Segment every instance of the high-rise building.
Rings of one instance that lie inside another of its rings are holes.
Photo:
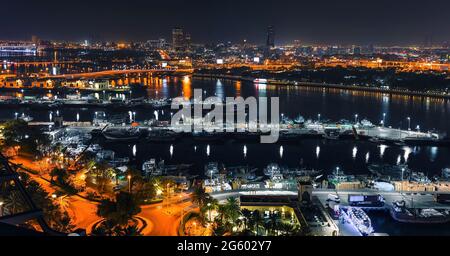
[[[274,28],[273,26],[268,26],[267,30],[267,34],[266,45],[268,47],[274,47],[275,45],[275,37],[274,39],[275,35]]]
[[[185,46],[185,40],[184,33],[182,28],[177,27],[172,29],[172,47],[174,51],[183,51]]]
[[[184,47],[186,50],[190,49],[191,45],[191,35],[189,33],[185,33],[184,42]]]
[[[361,47],[359,46],[353,45],[351,51],[353,55],[360,55],[361,53]]]

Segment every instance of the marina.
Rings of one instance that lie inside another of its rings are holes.
[[[447,169],[450,164],[445,156],[450,151],[445,131],[403,128],[394,128],[382,122],[376,124],[368,118],[361,119],[355,115],[352,121],[338,117],[334,121],[324,118],[325,113],[306,119],[307,113],[288,114],[282,112],[279,124],[237,123],[211,123],[201,119],[184,119],[183,124],[193,127],[200,126],[202,131],[186,132],[171,124],[170,119],[174,112],[168,106],[172,98],[169,94],[157,101],[156,94],[147,98],[135,93],[140,98],[124,100],[123,96],[111,97],[114,108],[93,105],[85,107],[83,102],[76,103],[77,99],[71,99],[69,105],[36,108],[31,112],[26,104],[13,107],[13,118],[25,121],[28,125],[41,127],[49,134],[55,144],[62,144],[70,161],[74,161],[85,151],[95,154],[97,161],[106,163],[115,169],[120,177],[124,178],[129,168],[134,168],[140,171],[144,177],[172,177],[188,187],[192,182],[200,182],[208,193],[216,194],[240,191],[282,192],[291,193],[297,190],[297,181],[303,180],[311,183],[323,206],[334,205],[337,200],[342,207],[342,215],[364,236],[386,231],[377,227],[379,218],[390,218],[397,223],[413,225],[418,223],[412,221],[406,210],[395,212],[392,199],[388,196],[385,204],[371,206],[366,199],[389,192],[397,194],[393,197],[400,201],[402,193],[420,193],[422,188],[428,193],[446,193]],[[425,207],[419,203],[408,212],[420,213],[417,218],[430,225],[435,214],[446,210],[436,209],[436,204],[432,196],[427,199]],[[259,144],[260,136],[267,134],[261,130],[274,127],[279,128],[279,140],[273,144]],[[142,109],[142,105],[131,105],[137,102],[161,102]],[[373,220],[370,216],[381,210],[384,214]],[[334,198],[332,202],[321,196],[324,190],[326,197]],[[234,132],[225,132],[229,127],[235,127]],[[367,223],[372,220],[372,233]],[[93,104],[104,104],[100,101]]]

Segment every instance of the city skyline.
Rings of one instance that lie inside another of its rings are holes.
[[[334,3],[328,0],[317,3],[302,2],[296,3],[265,1],[258,5],[253,1],[238,3],[231,1],[224,3],[209,3],[202,0],[188,1],[177,0],[173,4],[181,8],[172,9],[164,3],[145,3],[133,0],[125,6],[113,0],[106,5],[100,1],[66,4],[63,8],[52,0],[37,4],[26,0],[9,2],[7,7],[22,11],[20,17],[12,12],[6,12],[4,16],[9,24],[3,29],[1,39],[6,40],[24,40],[34,35],[47,40],[63,40],[76,41],[88,39],[92,41],[143,41],[161,37],[170,38],[172,29],[180,26],[191,33],[193,43],[210,43],[222,41],[240,42],[244,40],[258,44],[266,44],[267,26],[273,26],[276,32],[275,45],[282,45],[298,40],[303,43],[312,44],[352,44],[407,45],[441,44],[450,41],[450,29],[442,24],[448,24],[450,17],[444,13],[450,7],[448,2],[438,1],[425,5],[413,2],[399,1],[392,3],[382,1],[375,4],[361,3],[352,0],[344,3]],[[48,13],[48,15],[38,15],[41,13]]]

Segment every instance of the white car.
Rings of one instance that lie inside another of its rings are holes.
[[[338,195],[336,194],[328,194],[327,201],[332,201],[338,203],[340,203],[340,199]]]

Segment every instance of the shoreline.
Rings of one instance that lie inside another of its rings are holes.
[[[443,99],[446,100],[450,99],[450,94],[443,94],[422,92],[397,89],[386,89],[375,87],[357,86],[338,84],[320,83],[316,82],[294,81],[288,81],[271,79],[267,79],[267,82],[261,83],[261,84],[285,86],[313,87],[327,89],[337,89],[354,91],[358,91],[380,93],[392,95],[397,95],[427,98]],[[111,92],[125,92],[131,89],[131,84],[124,88],[106,88],[102,89],[86,88],[55,87],[49,88],[44,88],[32,87],[28,88],[10,87],[0,87],[0,91],[4,90],[7,91],[19,91],[25,89],[29,89],[38,91],[43,90],[75,90],[91,92],[100,92],[104,91]],[[256,78],[236,75],[214,74],[209,74],[199,73],[195,72],[189,74],[194,78],[209,79],[222,79],[236,81],[252,82],[253,83]],[[184,76],[179,74],[172,74],[168,76],[174,76],[179,77]]]
[[[450,94],[439,94],[420,92],[406,91],[398,89],[385,89],[373,87],[354,86],[337,84],[332,84],[309,82],[301,82],[287,81],[273,80],[269,79],[265,84],[270,85],[293,86],[313,87],[322,88],[339,89],[357,91],[373,92],[378,93],[383,93],[392,95],[396,95],[417,96],[425,98],[429,98],[450,99]],[[232,75],[215,74],[211,74],[195,73],[195,71],[192,75],[193,78],[225,79],[236,81],[240,81],[253,82],[255,78],[251,77],[236,76]]]

